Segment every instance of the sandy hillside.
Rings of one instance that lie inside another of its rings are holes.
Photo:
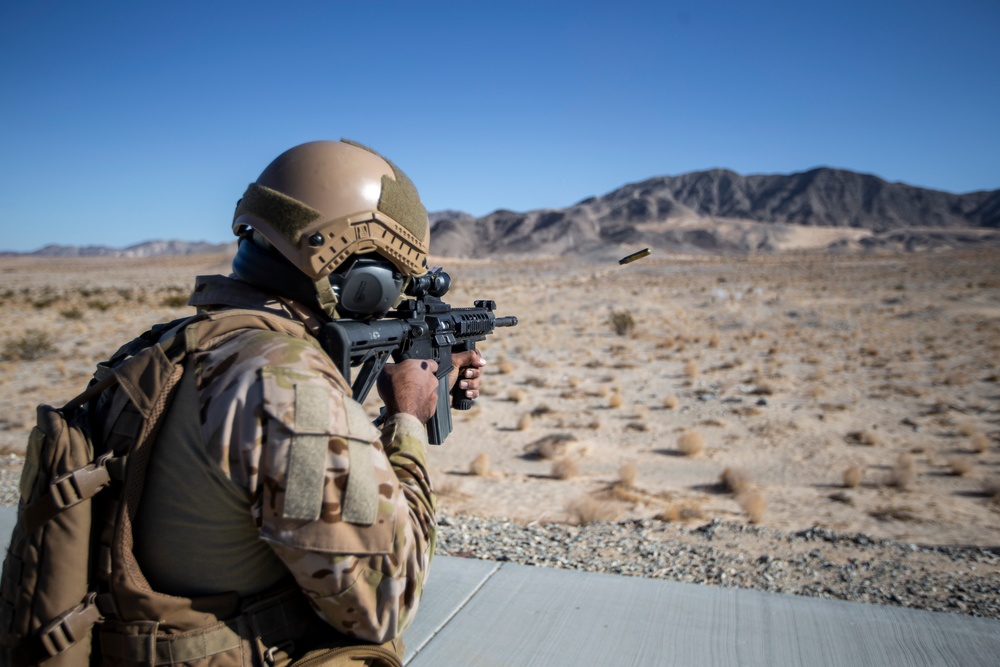
[[[519,327],[501,331],[483,347],[489,361],[485,395],[471,412],[456,414],[456,428],[446,444],[431,451],[431,463],[442,504],[452,511],[510,517],[523,522],[652,517],[691,523],[717,518],[795,529],[814,525],[923,543],[1000,545],[1000,282],[1000,252],[867,257],[800,254],[737,259],[652,256],[624,267],[553,259],[505,262],[439,260],[455,277],[449,302],[462,307],[481,297],[497,300],[501,315],[518,315]],[[74,260],[0,259],[0,299],[5,313],[0,334],[0,448],[21,452],[36,403],[66,400],[85,384],[94,364],[148,324],[185,315],[184,297],[194,274],[228,271],[226,257],[205,256],[166,260]],[[725,468],[731,491],[719,483]]]

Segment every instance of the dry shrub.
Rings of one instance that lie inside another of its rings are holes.
[[[843,485],[848,488],[855,488],[859,486],[862,480],[863,473],[861,467],[856,464],[851,464],[843,473]]]
[[[168,308],[180,308],[186,306],[188,302],[188,296],[174,294],[176,295],[168,295],[161,300],[161,305]],[[87,303],[89,307],[101,310],[107,310],[109,304],[102,301],[91,301]]]
[[[869,512],[869,515],[878,520],[883,521],[920,521],[919,515],[910,507],[882,506]]]
[[[619,484],[624,487],[629,488],[634,488],[637,477],[637,468],[635,463],[630,461],[622,464],[619,470]]]
[[[958,429],[960,434],[966,437],[970,437],[974,435],[979,432],[977,428],[974,423],[970,422],[964,422],[959,425]]]
[[[551,476],[556,479],[563,480],[571,479],[579,476],[579,467],[577,461],[571,457],[565,456],[555,461],[552,466],[551,471]]]
[[[691,379],[697,378],[699,374],[699,368],[697,363],[693,360],[687,362],[684,367],[684,372],[687,377]]]
[[[571,518],[571,521],[580,525],[584,525],[600,521],[611,521],[617,516],[617,510],[611,504],[600,501],[590,496],[582,496],[570,502],[566,509]]]
[[[620,336],[631,336],[635,328],[635,322],[633,317],[630,312],[626,310],[620,311],[616,311],[612,310],[609,321],[616,334]]]
[[[450,475],[436,476],[432,483],[432,487],[437,496],[450,497],[460,495],[461,491],[461,484],[459,480]]]
[[[958,456],[953,456],[948,458],[947,463],[953,475],[958,476],[963,476],[971,472],[973,468],[972,461],[964,457]]]
[[[719,481],[719,487],[724,491],[729,493],[738,494],[748,491],[751,486],[750,477],[744,470],[730,467],[726,467],[721,473]]]
[[[720,343],[720,339],[718,333],[714,332],[710,335],[708,342],[708,347],[713,348],[718,348]]]
[[[525,391],[519,388],[515,388],[510,391],[508,395],[508,400],[517,403],[523,403],[527,399],[527,395]]]
[[[525,413],[519,420],[517,426],[517,430],[524,431],[530,429],[532,425],[532,418],[530,413]]]
[[[477,476],[484,477],[489,475],[490,469],[490,463],[488,453],[482,452],[470,463],[470,473]]]
[[[657,520],[668,522],[686,521],[702,519],[703,513],[699,506],[684,504],[680,505],[674,504],[666,507],[654,517]]]
[[[553,460],[567,455],[570,445],[576,441],[576,437],[570,433],[557,433],[548,435],[525,446],[524,453],[529,457],[548,460]]]
[[[776,392],[775,386],[771,383],[764,381],[757,383],[751,393],[755,395],[768,396],[774,395]]]
[[[679,404],[679,400],[676,395],[670,394],[672,395],[665,396],[663,400],[663,404],[664,408],[669,409],[676,409]]]
[[[751,523],[759,523],[763,520],[767,506],[766,499],[760,491],[756,490],[752,490],[739,494],[738,501],[741,508],[748,517]]]
[[[623,399],[620,393],[615,392],[609,397],[608,404],[609,408],[615,409],[620,408],[623,404]]]
[[[499,373],[504,375],[509,374],[513,372],[514,368],[513,364],[505,360],[501,360],[497,367]]]
[[[881,442],[878,433],[873,430],[864,430],[850,433],[847,437],[858,444],[869,446],[876,446]]]
[[[904,453],[899,455],[892,469],[889,474],[888,485],[901,490],[907,490],[911,488],[916,478],[915,463],[914,458],[909,453]]]
[[[996,500],[1000,500],[1000,477],[994,476],[983,481],[983,485],[982,487],[984,495],[989,498]]]
[[[21,337],[9,341],[4,347],[0,359],[14,361],[31,361],[39,359],[55,352],[55,347],[51,337],[48,333],[42,330],[33,328],[26,330]]]
[[[986,434],[979,432],[973,434],[970,438],[972,449],[977,453],[982,454],[988,451],[990,443],[989,438]]]
[[[695,456],[703,452],[705,448],[705,441],[702,435],[696,431],[691,430],[687,430],[678,437],[677,443],[677,447],[684,455],[691,456]]]

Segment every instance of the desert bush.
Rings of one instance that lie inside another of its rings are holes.
[[[44,331],[37,329],[27,329],[22,336],[7,342],[0,357],[5,360],[20,361],[31,361],[39,359],[55,352],[55,347],[50,335]]]
[[[507,375],[513,372],[514,368],[513,364],[506,360],[501,360],[497,366],[499,374]]]
[[[719,481],[719,487],[724,491],[730,493],[737,494],[745,492],[749,490],[751,486],[750,478],[746,471],[736,468],[726,467],[721,473]]]
[[[527,396],[526,392],[524,390],[515,388],[510,391],[508,395],[508,400],[517,403],[522,403],[526,400]]]
[[[684,372],[687,377],[691,379],[697,378],[699,374],[699,369],[698,365],[695,361],[691,360],[686,363],[684,367]]]
[[[530,429],[532,425],[532,417],[530,413],[526,413],[521,416],[518,422],[517,426],[517,430],[524,431]]]
[[[863,476],[861,467],[856,464],[851,464],[843,473],[843,485],[848,488],[854,488],[860,485]]]
[[[679,404],[678,396],[671,394],[671,395],[665,396],[663,400],[663,404],[664,408],[669,409],[676,409]]]
[[[460,481],[449,475],[443,475],[441,476],[435,476],[432,481],[432,487],[436,495],[446,497],[459,495],[461,489],[461,485]]]
[[[693,504],[671,504],[666,507],[660,512],[653,517],[661,521],[670,522],[685,521],[702,519],[704,515],[700,507]]]
[[[986,434],[979,432],[971,434],[970,441],[973,451],[980,454],[986,453],[989,448],[989,438]]]
[[[573,522],[579,525],[584,525],[601,521],[611,521],[617,516],[617,510],[611,504],[597,500],[591,496],[582,496],[572,501],[567,505],[566,510]]]
[[[482,477],[488,475],[490,471],[490,463],[488,453],[482,452],[471,462],[469,470],[471,474]]]
[[[687,430],[678,437],[677,444],[678,450],[688,456],[695,456],[703,452],[705,448],[705,442],[703,436],[696,431],[691,430]]]
[[[898,457],[889,474],[888,485],[901,490],[907,490],[911,488],[916,478],[915,462],[911,454],[903,453]]]
[[[83,318],[83,313],[79,309],[74,307],[74,308],[64,310],[60,311],[60,314],[63,318],[71,320],[79,320]]]
[[[879,444],[880,440],[878,433],[873,430],[864,430],[850,433],[847,438],[857,443],[868,446],[876,446]]]
[[[101,312],[105,312],[111,308],[112,304],[111,302],[101,299],[95,299],[87,302],[87,306],[92,309]],[[184,300],[186,305],[186,298],[185,300]]]
[[[536,458],[549,460],[553,460],[566,455],[569,448],[570,444],[576,441],[576,437],[570,433],[557,433],[548,435],[525,446],[524,451],[525,455],[531,458]]]
[[[179,308],[187,305],[188,297],[182,294],[172,294],[165,297],[161,300],[161,305],[170,308]]]
[[[959,456],[948,457],[947,464],[952,474],[956,476],[963,476],[971,472],[973,468],[972,462],[967,458]]]
[[[635,462],[625,462],[620,466],[619,473],[619,484],[627,488],[634,488],[637,477],[637,468]]]
[[[566,456],[559,459],[554,462],[551,469],[551,476],[556,479],[565,480],[576,478],[579,474],[579,467],[577,461],[570,457]]]
[[[32,306],[36,309],[40,309],[39,310],[47,308],[60,300],[55,295],[50,295],[48,296],[44,296],[32,302]]]
[[[616,392],[610,395],[608,400],[608,404],[609,408],[615,409],[620,408],[623,404],[623,399],[620,393]]]
[[[635,328],[635,322],[633,317],[628,310],[618,311],[612,310],[609,321],[616,334],[620,336],[631,336]]]
[[[971,422],[963,422],[959,425],[958,430],[960,434],[966,437],[970,437],[977,433],[978,433],[978,428]]]
[[[740,507],[747,516],[751,523],[757,524],[763,520],[766,510],[767,505],[766,500],[762,493],[757,490],[750,490],[739,495],[738,500]]]

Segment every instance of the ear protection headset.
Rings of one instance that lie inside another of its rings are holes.
[[[389,262],[376,254],[360,255],[347,262],[340,268],[329,275],[330,284],[337,296],[337,310],[346,317],[378,317],[383,315],[398,303],[402,294],[405,281],[403,275]]]

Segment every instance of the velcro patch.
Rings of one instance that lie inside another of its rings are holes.
[[[370,441],[366,442],[352,439],[348,440],[350,467],[342,505],[342,517],[344,521],[358,525],[372,525],[376,519],[378,506],[378,489],[372,457],[373,449]],[[345,407],[349,430],[353,436],[362,436],[373,431],[377,437],[377,430],[372,425],[362,406],[354,401],[346,400]]]
[[[328,390],[324,387],[295,384],[295,431],[289,449],[283,517],[313,521],[320,517],[322,509],[329,436],[326,432],[329,418]]]

